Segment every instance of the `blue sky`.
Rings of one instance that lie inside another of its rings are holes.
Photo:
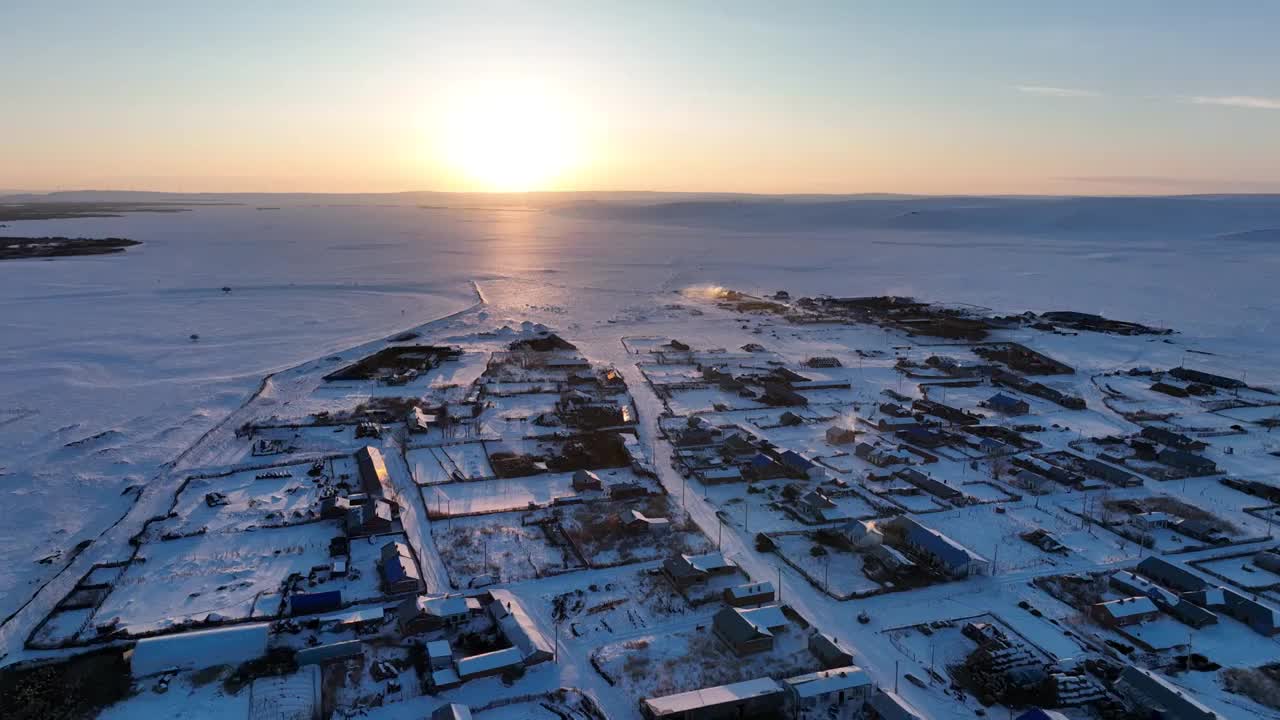
[[[264,3],[7,3],[0,7],[0,87],[6,108],[0,122],[0,188],[124,187],[196,190],[324,190],[497,189],[506,180],[535,183],[531,188],[791,192],[973,192],[1080,193],[1280,191],[1280,4],[1259,2],[891,3]],[[455,157],[455,148],[516,147],[555,147],[561,159],[519,152],[505,169],[502,157]]]

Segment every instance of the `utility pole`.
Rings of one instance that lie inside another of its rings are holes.
[[[722,550],[722,541],[723,519],[721,515],[717,513],[718,526],[717,545],[717,550],[720,551]]]
[[[780,564],[775,566],[777,574],[777,585],[776,589],[777,595],[777,600],[780,605],[782,602],[782,580]]]
[[[749,500],[744,500],[744,531],[749,533]]]
[[[554,625],[555,631],[554,658],[554,662],[558,665],[558,644],[560,621],[558,617]]]

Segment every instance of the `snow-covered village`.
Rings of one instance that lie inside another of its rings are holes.
[[[800,288],[754,291],[699,285],[669,292],[584,327],[562,308],[525,305],[525,321],[485,295],[511,289],[484,282],[471,285],[473,303],[450,315],[269,374],[247,401],[202,435],[154,483],[126,489],[134,504],[120,524],[68,558],[5,628],[5,691],[38,699],[54,687],[105,717],[650,719],[784,718],[893,720],[982,716],[1118,720],[1270,716],[1280,689],[1273,649],[1280,622],[1280,538],[1273,537],[1280,491],[1275,475],[1280,394],[1237,371],[1206,344],[1186,345],[1177,326],[1063,309],[1035,312],[893,295],[810,295]]]

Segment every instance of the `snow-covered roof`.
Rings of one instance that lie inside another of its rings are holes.
[[[457,669],[460,677],[467,678],[487,673],[503,668],[522,664],[523,658],[520,649],[516,647],[510,647],[504,649],[463,658],[457,662]]]
[[[1142,696],[1142,700],[1157,706],[1150,709],[1169,711],[1170,717],[1189,718],[1200,717],[1206,720],[1222,717],[1199,702],[1187,692],[1174,685],[1157,673],[1129,664],[1122,671],[1118,683],[1129,686]]]
[[[729,561],[718,551],[699,555],[682,555],[685,561],[692,567],[697,570],[704,572],[708,572],[731,567],[735,567],[733,563]]]
[[[134,677],[142,677],[173,669],[193,669],[225,664],[235,665],[261,657],[266,654],[269,623],[255,623],[148,638],[137,642],[130,662]]]
[[[527,659],[536,655],[548,657],[554,653],[552,645],[538,628],[521,604],[511,592],[501,589],[489,591],[495,602],[490,608],[497,608],[492,611],[505,637],[520,651],[522,658]]]
[[[1122,618],[1158,612],[1158,608],[1150,598],[1143,596],[1138,596],[1100,603],[1096,606],[1114,618]]]
[[[775,590],[773,584],[767,581],[752,583],[740,585],[730,588],[726,591],[730,598],[736,599],[747,598],[763,594],[767,594],[773,597]]]
[[[781,692],[781,686],[771,678],[766,677],[731,684],[700,689],[657,698],[643,700],[652,716],[660,718],[679,715],[684,713],[766,696]]]
[[[789,624],[779,605],[769,605],[752,609],[734,609],[754,626],[767,630],[784,627]]]
[[[472,714],[468,706],[456,703],[450,703],[450,704],[439,707],[430,716],[431,720],[472,720]]]
[[[383,619],[385,612],[382,607],[374,607],[333,614],[321,617],[317,620],[322,624],[356,624],[360,623],[378,621]]]
[[[429,658],[446,657],[451,657],[452,653],[452,648],[447,640],[430,641],[426,645],[426,650]]]
[[[798,697],[805,698],[820,696],[835,692],[869,685],[871,681],[868,675],[856,665],[820,671],[783,680]]]

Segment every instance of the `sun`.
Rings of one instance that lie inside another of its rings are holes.
[[[518,192],[547,189],[580,161],[582,151],[576,127],[576,119],[567,104],[550,92],[524,87],[506,87],[461,99],[447,111],[448,120],[441,133],[441,153],[454,172],[470,187],[487,191]]]

